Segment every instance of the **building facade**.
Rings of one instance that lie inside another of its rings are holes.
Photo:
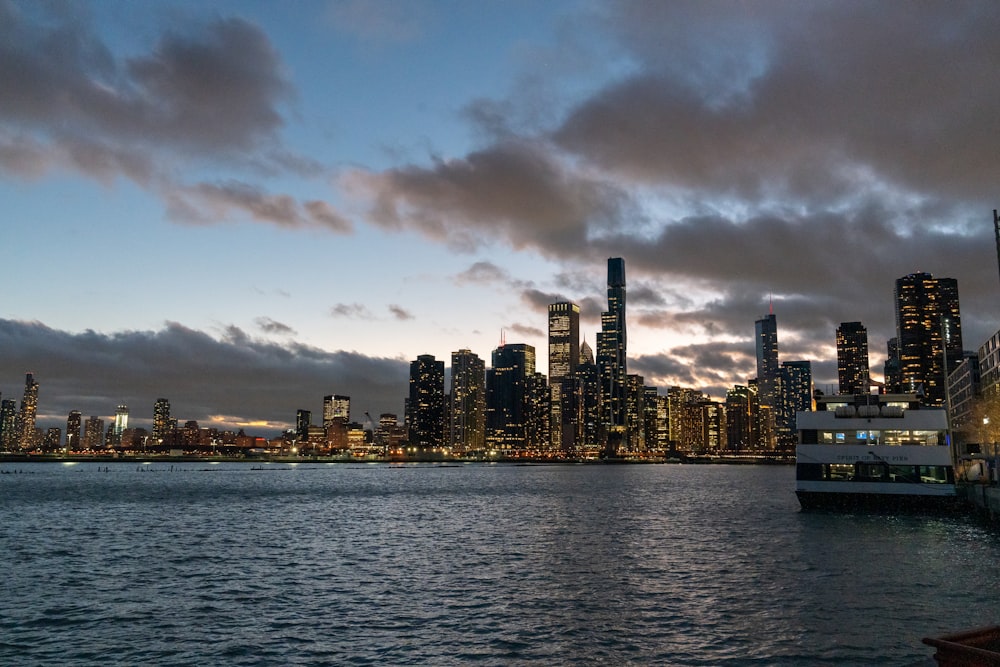
[[[869,392],[869,355],[867,329],[859,322],[844,322],[836,329],[836,341],[838,372],[838,394],[864,394]]]

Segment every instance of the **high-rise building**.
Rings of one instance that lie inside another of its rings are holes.
[[[444,380],[444,362],[436,360],[433,355],[420,355],[410,365],[408,411],[409,441],[411,446],[423,449],[440,448],[445,444],[445,403]]]
[[[757,422],[757,398],[756,391],[749,386],[735,385],[727,393],[726,402],[727,448],[733,450],[749,450],[755,447],[758,439],[755,433],[755,426]]]
[[[867,329],[859,322],[844,322],[836,329],[836,340],[838,371],[838,393],[855,395],[868,393],[870,385],[868,344]]]
[[[608,258],[608,310],[602,314],[602,329],[598,336],[597,364],[601,378],[602,421],[607,433],[607,445],[604,453],[614,457],[627,442],[627,429],[626,380],[627,372],[626,287],[624,258]]]
[[[308,440],[309,428],[311,424],[311,411],[302,409],[298,409],[296,412],[295,431],[298,440],[303,443]]]
[[[0,403],[0,450],[5,451],[13,451],[17,446],[20,434],[17,430],[17,418],[18,414],[16,401],[12,399],[3,399]]]
[[[39,386],[31,373],[26,373],[25,387],[18,417],[19,448],[23,450],[32,450],[36,443],[35,433],[38,395]]]
[[[125,405],[118,405],[116,409],[115,418],[114,431],[116,442],[120,440],[122,434],[128,427],[129,408]]]
[[[778,399],[777,392],[777,387],[779,372],[779,358],[776,317],[771,306],[769,314],[765,317],[755,321],[755,337],[758,393],[760,404],[772,407],[776,405]]]
[[[595,361],[592,349],[585,341],[581,345],[580,356],[576,374],[577,378],[576,391],[579,397],[578,420],[578,434],[576,448],[577,452],[583,452],[592,455],[604,449],[603,441],[607,439],[601,421],[601,382],[600,373]]]
[[[929,406],[944,407],[946,399],[946,369],[953,369],[962,359],[961,323],[957,280],[950,278],[935,278],[929,273],[913,273],[896,280],[894,297],[901,381],[901,392],[922,395],[921,402]]]
[[[779,399],[775,415],[777,443],[783,449],[793,449],[798,435],[796,413],[813,410],[813,384],[810,361],[786,361],[781,364],[778,387]]]
[[[66,435],[66,449],[69,451],[76,451],[80,449],[82,444],[81,436],[82,418],[80,411],[74,410],[69,413],[67,418]]]
[[[84,424],[84,436],[83,440],[84,448],[88,450],[96,450],[104,448],[104,420],[96,416],[90,416]]]
[[[550,423],[551,443],[553,449],[564,452],[574,451],[579,437],[579,382],[575,372],[579,364],[580,346],[579,323],[580,309],[575,303],[561,302],[548,305],[548,343]]]
[[[492,352],[492,367],[486,371],[486,438],[488,446],[501,451],[510,452],[525,450],[535,443],[529,441],[536,398],[533,394],[536,356],[534,347],[527,344],[502,344]]]
[[[458,452],[483,450],[485,443],[485,377],[486,373],[485,362],[477,355],[466,348],[452,353],[451,362],[451,385],[450,398],[451,402],[449,444]]]
[[[350,422],[350,396],[342,395],[329,395],[324,396],[323,407],[323,427],[328,429],[335,419],[340,419],[345,424]]]
[[[159,398],[154,402],[153,411],[153,422],[152,437],[155,445],[161,443],[167,436],[171,429],[170,404],[167,398]]]

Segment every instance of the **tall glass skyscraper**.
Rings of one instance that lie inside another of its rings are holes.
[[[154,402],[153,411],[153,419],[152,438],[154,444],[159,444],[164,440],[171,429],[170,404],[168,399],[164,398],[159,398]]]
[[[424,449],[439,448],[445,444],[445,423],[444,362],[436,360],[433,355],[421,355],[410,363],[409,396],[407,405],[408,411],[409,439],[410,445]]]
[[[72,451],[76,451],[80,449],[82,444],[81,436],[82,426],[82,417],[81,412],[77,410],[73,410],[68,414],[66,430],[66,438],[65,442],[67,450]]]
[[[597,363],[601,377],[602,422],[606,430],[607,444],[605,453],[613,457],[627,441],[627,411],[626,388],[627,365],[626,360],[627,337],[626,326],[626,288],[624,258],[608,258],[608,310],[602,314],[602,330],[598,335]]]
[[[579,433],[580,383],[576,375],[579,363],[580,347],[579,321],[580,311],[578,304],[561,302],[548,305],[548,346],[550,421],[551,444],[554,449],[564,452],[575,451]]]
[[[485,445],[485,362],[477,355],[466,348],[452,353],[451,362],[451,383],[450,398],[451,402],[449,443],[456,451],[463,452],[483,449]]]
[[[901,382],[900,391],[921,393],[924,405],[940,407],[945,405],[946,368],[950,371],[962,361],[962,335],[957,280],[950,278],[937,279],[927,273],[914,273],[897,279],[894,292],[899,368]]]
[[[779,361],[776,317],[772,309],[767,316],[755,321],[755,336],[757,371],[758,395],[760,404],[774,408],[777,403],[777,385],[779,377]]]
[[[838,368],[838,393],[854,395],[868,393],[870,384],[869,375],[869,356],[867,330],[860,322],[844,322],[836,329],[836,341]]]
[[[31,373],[26,373],[25,387],[18,417],[19,447],[23,450],[32,450],[35,445],[35,432],[39,384],[35,382]]]
[[[492,352],[492,367],[486,371],[486,439],[489,446],[505,452],[523,450],[540,443],[528,442],[534,416],[532,411],[536,398],[531,394],[535,383],[535,348],[527,344],[503,344]]]

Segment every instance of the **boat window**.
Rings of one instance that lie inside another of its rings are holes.
[[[828,464],[826,467],[826,479],[833,481],[848,481],[853,477],[854,471],[854,466],[851,464]]]
[[[805,463],[798,463],[796,467],[796,479],[800,480],[817,481],[823,478],[823,464]]]

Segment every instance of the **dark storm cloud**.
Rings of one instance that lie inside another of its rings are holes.
[[[40,323],[0,320],[0,348],[6,350],[0,362],[0,384],[4,398],[20,399],[25,371],[33,372],[39,387],[40,426],[64,426],[67,413],[77,408],[85,415],[109,416],[118,404],[129,404],[131,420],[148,427],[154,401],[161,396],[170,399],[173,415],[182,420],[196,419],[201,425],[237,429],[243,423],[248,433],[269,434],[293,424],[296,409],[320,410],[323,396],[334,392],[351,395],[353,404],[374,414],[385,412],[401,413],[408,375],[408,364],[402,360],[370,357],[350,352],[329,352],[294,343],[280,344],[259,340],[232,326],[220,340],[173,322],[158,331],[139,331],[105,334],[93,332],[71,333],[52,329]]]
[[[131,180],[164,200],[170,216],[187,222],[213,222],[235,215],[279,225],[314,225],[336,232],[351,231],[351,223],[323,201],[298,201],[287,195],[269,195],[254,186],[240,183],[184,185],[177,177],[192,166],[221,165],[258,174],[291,173],[300,176],[318,175],[324,169],[316,160],[286,150],[279,135],[285,124],[282,109],[293,103],[296,94],[278,54],[261,28],[239,18],[222,18],[188,32],[166,31],[148,54],[126,59],[115,55],[93,31],[84,12],[48,12],[45,5],[4,3],[4,20],[0,22],[0,90],[17,92],[0,96],[0,170],[24,178],[37,178],[55,169],[71,170],[109,185],[119,178]]]
[[[436,160],[430,168],[407,166],[376,173],[356,171],[344,178],[346,186],[373,198],[368,220],[388,229],[415,228],[427,237],[461,248],[472,249],[499,238],[518,249],[529,247],[545,249],[556,246],[564,251],[585,245],[588,229],[615,228],[628,198],[622,192],[607,183],[576,176],[566,171],[543,147],[529,141],[505,141],[460,159]]]

